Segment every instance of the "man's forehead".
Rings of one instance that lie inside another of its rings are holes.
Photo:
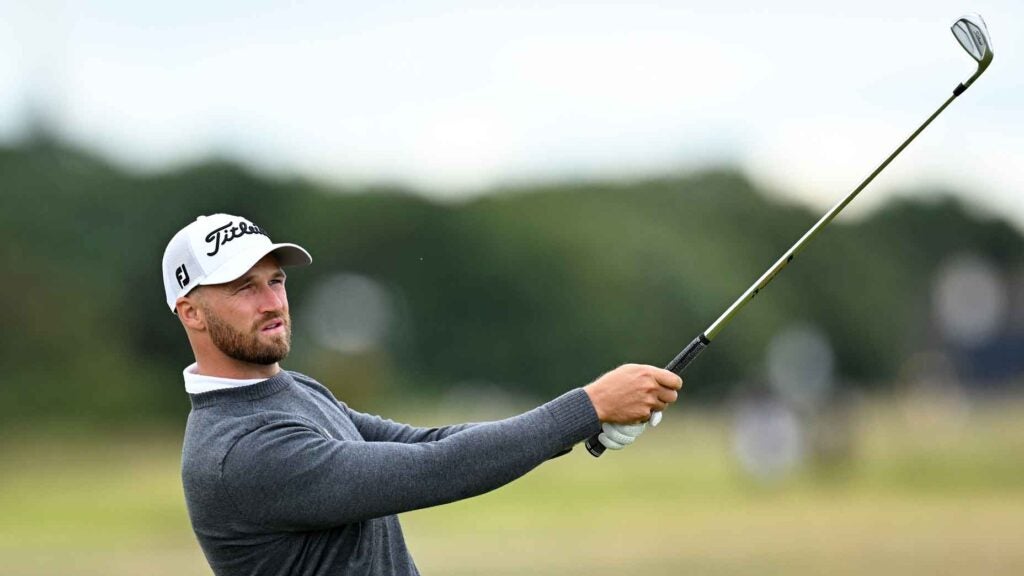
[[[285,276],[284,272],[277,260],[273,255],[267,255],[255,264],[247,271],[235,279],[221,284],[213,285],[218,286],[229,287],[244,283],[258,276],[271,276],[278,275]]]
[[[267,254],[249,269],[243,276],[251,274],[260,271],[282,271],[278,258],[273,254]]]
[[[273,254],[268,254],[254,265],[237,279],[229,283],[239,282],[257,275],[263,275],[284,274],[283,270],[279,264],[278,260]]]

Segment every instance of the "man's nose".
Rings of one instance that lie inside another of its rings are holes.
[[[260,291],[260,299],[259,304],[261,312],[280,310],[284,308],[286,300],[283,295],[274,290],[271,286],[263,285]]]

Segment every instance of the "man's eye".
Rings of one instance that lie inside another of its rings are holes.
[[[245,284],[238,289],[237,292],[243,292],[248,290],[252,288],[252,284]]]

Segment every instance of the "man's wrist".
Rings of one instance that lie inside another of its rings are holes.
[[[583,387],[583,389],[587,394],[600,422],[604,422],[606,415],[602,409],[599,399],[599,392],[594,390],[594,385],[591,384]]]
[[[558,423],[562,440],[562,445],[557,447],[570,446],[600,431],[601,423],[590,399],[583,389],[576,388],[551,401],[545,405],[548,411]]]

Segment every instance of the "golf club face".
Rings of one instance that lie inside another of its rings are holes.
[[[978,62],[978,69],[964,85],[969,86],[988,66],[991,62],[993,57],[993,51],[987,27],[979,14],[968,14],[956,20],[951,28],[954,35],[963,48]]]

